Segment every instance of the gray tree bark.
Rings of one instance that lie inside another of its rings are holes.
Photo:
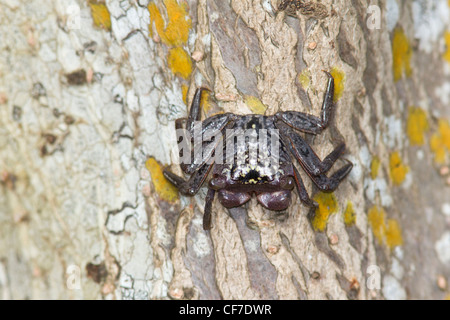
[[[254,0],[56,1],[0,0],[0,297],[7,299],[341,299],[441,299],[449,296],[450,258],[450,125],[450,26],[448,1],[332,0],[313,1],[301,9],[276,12],[280,1]],[[324,70],[331,71],[336,80],[336,109],[332,125],[323,134],[306,139],[322,159],[342,140],[347,144],[346,158],[355,164],[352,172],[333,194],[319,193],[305,174],[301,174],[309,192],[320,204],[319,211],[306,208],[295,195],[287,213],[279,214],[263,209],[254,199],[243,207],[226,210],[215,200],[213,207],[213,229],[207,233],[201,228],[205,191],[192,198],[181,196],[160,174],[165,165],[181,174],[177,161],[174,119],[185,116],[196,87],[207,86],[214,92],[202,102],[204,118],[218,112],[273,114],[280,110],[295,110],[319,115],[326,81]]]

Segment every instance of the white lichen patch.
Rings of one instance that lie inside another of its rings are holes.
[[[259,241],[253,240],[248,240],[247,242],[246,240],[245,246],[249,252],[254,253],[255,253],[259,250],[260,246],[260,245]]]
[[[348,177],[351,181],[355,183],[359,183],[363,173],[363,169],[361,165],[361,162],[355,157],[351,155],[348,155],[347,158],[353,165],[353,167]]]
[[[402,259],[403,261],[404,255],[404,251],[401,246],[396,246],[394,249],[394,253],[395,257],[401,261]]]
[[[435,94],[437,98],[438,97],[444,106],[448,106],[450,103],[450,82],[445,82],[440,86],[436,86],[435,90]]]
[[[390,275],[386,275],[383,279],[382,286],[382,292],[384,297],[388,300],[405,300],[407,297],[405,289],[404,289],[400,283],[394,276]]]
[[[445,203],[442,205],[442,209],[441,210],[443,214],[449,217],[450,217],[450,203]]]
[[[266,12],[270,13],[271,14],[275,13],[274,12],[272,5],[270,0],[262,0],[261,2],[262,6]]]
[[[416,156],[418,160],[423,160],[425,156],[425,154],[423,150],[419,149],[418,151],[417,149]]]
[[[399,280],[401,280],[403,277],[404,273],[404,269],[399,260],[393,257],[390,272],[391,270],[392,275]]]
[[[211,253],[211,248],[209,242],[209,240],[204,232],[199,232],[195,234],[195,235],[193,243],[193,249],[196,254],[199,258],[203,258]]]
[[[367,178],[364,181],[364,188],[366,197],[372,202],[376,204],[377,196],[379,195],[381,202],[382,207],[390,207],[393,202],[390,192],[389,187],[385,179],[379,177],[375,179]]]
[[[413,182],[413,175],[410,171],[406,173],[405,178],[401,186],[402,186],[402,188],[406,190],[410,188],[412,186]]]
[[[8,282],[8,275],[6,271],[5,265],[2,261],[0,264],[0,299],[5,300],[11,299],[11,298],[7,289],[9,285]]]
[[[392,31],[395,27],[397,24],[399,17],[399,7],[397,1],[398,0],[387,0],[386,5],[386,22],[388,30],[392,32]]]
[[[427,53],[431,53],[433,48],[434,43],[438,41],[439,37],[441,37],[443,32],[449,25],[450,10],[447,0],[414,0],[412,4],[412,8],[414,24],[414,37],[419,40],[419,48]]]
[[[401,119],[398,118],[394,115],[390,115],[392,116],[387,117],[384,122],[385,126],[385,130],[383,133],[383,140],[386,146],[391,149],[402,149],[403,143],[403,134],[404,136]]]
[[[372,157],[368,148],[366,147],[368,146],[362,146],[360,150],[359,155],[360,161],[361,159],[361,164],[367,168],[370,168]]]
[[[448,231],[447,230],[435,244],[435,249],[439,259],[444,265],[450,265],[450,232]]]

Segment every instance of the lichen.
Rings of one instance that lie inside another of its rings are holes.
[[[386,230],[385,217],[385,213],[383,209],[378,207],[379,206],[375,206],[370,209],[369,208],[368,216],[368,220],[372,228],[372,231],[375,237],[379,242],[379,243],[383,243],[384,241],[384,237]]]
[[[189,87],[185,84],[184,83],[181,87],[182,93],[182,97],[183,101],[187,106],[187,96]]]
[[[156,192],[162,200],[173,203],[178,200],[179,196],[178,195],[178,191],[175,186],[174,186],[164,177],[163,173],[163,169],[161,165],[153,158],[149,158],[146,162],[146,166],[147,170],[149,170],[155,190]]]
[[[396,185],[401,185],[405,179],[406,175],[409,171],[409,167],[404,164],[399,153],[397,151],[390,154],[389,164],[390,174],[391,179],[395,186]]]
[[[319,192],[314,196],[314,200],[319,204],[318,208],[315,210],[315,214],[312,220],[312,225],[314,230],[322,232],[325,230],[330,215],[336,212],[338,208],[337,200],[334,194],[332,193]]]
[[[408,78],[412,73],[411,64],[412,50],[409,41],[404,32],[402,28],[398,27],[394,29],[392,44],[393,64],[393,70],[394,80],[397,81],[401,79],[404,73]]]
[[[154,2],[150,2],[148,6],[151,22],[149,28],[151,36],[153,36],[153,24],[162,42],[169,46],[180,46],[187,42],[191,25],[191,20],[187,13],[187,4],[183,2],[180,4],[175,0],[164,0],[163,2],[165,6],[167,14],[167,24],[164,20],[160,11]]]
[[[210,92],[208,90],[204,90],[202,93],[200,104],[204,113],[207,114],[210,112],[213,106],[210,100],[210,96],[211,96]]]
[[[380,159],[376,156],[375,155],[372,159],[370,166],[370,175],[372,180],[376,179],[377,178],[379,169],[381,164]]]
[[[344,224],[348,227],[356,224],[356,215],[353,207],[353,203],[350,201],[348,201],[347,204],[346,208],[343,215],[344,215]]]
[[[438,131],[433,134],[430,140],[430,147],[435,156],[434,158],[436,163],[440,164],[444,164],[446,160],[446,155],[450,150],[450,126],[448,121],[444,119],[439,119],[438,124]]]
[[[245,97],[245,102],[246,104],[254,114],[259,114],[264,115],[267,108],[261,101],[261,100],[256,97],[248,95],[246,96]]]
[[[310,83],[310,73],[308,69],[304,69],[298,76],[298,80],[301,85],[305,90],[309,87]]]
[[[174,48],[170,49],[167,59],[168,65],[171,70],[174,74],[178,75],[187,80],[192,72],[192,65],[191,58],[183,48],[179,47]]]
[[[188,14],[188,7],[186,2],[179,3],[175,0],[163,0],[167,16],[164,18],[157,6],[154,2],[149,3],[148,8],[150,15],[150,20],[149,31],[151,36],[155,39],[154,28],[163,44],[170,47],[167,57],[167,62],[170,69],[174,74],[186,80],[190,77],[193,68],[192,61],[190,56],[183,47],[187,43],[192,22]],[[184,101],[186,102],[187,90],[182,87],[182,93]]]
[[[394,247],[399,246],[403,244],[403,241],[400,227],[398,221],[394,219],[388,219],[387,221],[386,234],[385,234],[387,246],[392,250]]]
[[[368,220],[371,226],[373,234],[379,243],[387,246],[391,250],[397,246],[403,245],[402,233],[398,221],[394,219],[386,219],[386,213],[382,207],[374,206],[369,209],[368,216]]]
[[[446,31],[444,35],[444,39],[446,44],[446,50],[444,54],[443,55],[444,60],[446,60],[450,65],[450,31]]]
[[[88,2],[91,9],[91,12],[94,23],[95,26],[106,29],[107,30],[111,30],[111,20],[109,11],[105,4],[97,1],[92,0]]]
[[[411,106],[409,109],[409,114],[407,122],[407,134],[409,138],[411,145],[424,145],[424,138],[425,134],[429,128],[426,112],[422,109],[418,107]]]
[[[345,85],[345,73],[340,69],[336,67],[333,67],[331,71],[332,72],[330,72],[334,79],[334,85],[335,85],[333,101],[335,102],[339,100],[342,96],[344,91]]]

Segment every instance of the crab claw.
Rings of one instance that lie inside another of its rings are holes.
[[[269,193],[262,193],[257,196],[258,201],[265,207],[270,210],[278,211],[283,210],[284,210],[289,206],[291,199],[291,192],[287,190],[280,190],[282,191],[278,191]]]

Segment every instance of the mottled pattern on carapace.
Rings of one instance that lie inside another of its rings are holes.
[[[254,115],[246,115],[235,119],[234,129],[227,131],[225,143],[233,146],[232,161],[227,160],[227,148],[225,144],[224,164],[221,168],[221,174],[234,181],[239,184],[254,185],[262,184],[277,180],[285,173],[284,166],[289,164],[291,161],[289,154],[282,142],[278,130],[275,125],[275,120],[273,116]],[[277,147],[277,151],[272,149]],[[241,142],[237,141],[241,138]]]

